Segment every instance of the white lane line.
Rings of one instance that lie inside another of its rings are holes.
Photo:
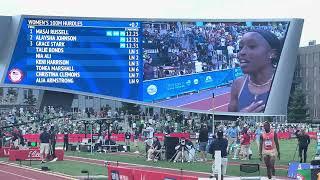
[[[159,169],[171,170],[180,172],[180,170],[179,169],[167,168],[161,167],[157,167],[145,165],[131,163],[117,162],[120,164],[135,166],[142,167],[146,167],[150,168]],[[78,159],[91,160],[101,162],[108,162],[116,164],[118,163],[115,161],[111,161],[94,159],[81,157],[73,156],[64,156],[67,157]],[[200,174],[211,175],[211,173],[203,172],[192,171],[188,170],[184,170],[184,172],[188,172]],[[78,161],[87,163],[86,161],[76,160],[72,160],[74,161]],[[93,163],[89,162],[90,165],[90,163],[92,164],[96,164],[96,165],[99,163]],[[70,159],[66,158],[66,160],[71,161]],[[102,166],[104,165],[102,164],[98,164]]]
[[[191,95],[184,95],[186,96],[182,96],[175,98],[169,99],[161,101],[158,103],[166,102],[178,99],[185,98],[187,96],[193,96]],[[202,93],[206,93],[206,91],[213,91],[213,89],[206,89],[208,90],[203,90],[198,93],[198,94]],[[227,89],[229,87],[217,87],[219,88],[214,88],[214,90],[225,88]]]
[[[48,172],[42,171],[39,169],[30,167],[23,165],[21,165],[21,166],[14,163],[7,162],[1,161],[0,160],[0,164],[3,164],[9,166],[18,168],[26,170],[28,170],[40,173],[49,175],[58,177],[66,179],[71,179],[75,180],[76,179],[72,176],[65,174],[57,172]]]
[[[25,179],[34,180],[38,180],[36,179],[31,178],[24,176],[26,175],[21,176],[23,175],[18,175],[18,174],[5,171],[1,170],[0,171],[0,172],[12,175]]]
[[[75,160],[67,159],[68,161],[79,162],[83,162],[83,163],[95,165],[104,166],[103,164],[91,162],[80,160]],[[108,160],[108,162],[109,162],[109,161]]]
[[[212,99],[212,97],[208,97],[210,98],[206,98],[191,102],[181,105],[177,106],[178,107],[184,106],[195,103],[209,99]],[[221,94],[220,94],[214,97],[216,98],[223,95],[228,94],[230,94],[230,92],[225,93]]]
[[[230,103],[226,103],[226,104],[221,105],[214,108],[215,109],[216,109],[220,108],[229,104]],[[212,111],[213,109],[212,108],[207,111]]]

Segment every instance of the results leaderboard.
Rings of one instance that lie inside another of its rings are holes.
[[[8,72],[8,78],[6,78],[6,83],[17,83],[33,85],[47,86],[84,91],[117,97],[141,100],[141,96],[138,90],[142,88],[143,72],[141,37],[142,33],[140,22],[101,20],[81,20],[59,19],[29,18],[25,18],[22,22],[18,39]],[[16,74],[21,74],[19,79]]]

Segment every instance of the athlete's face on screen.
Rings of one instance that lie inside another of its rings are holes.
[[[244,34],[239,44],[240,50],[238,54],[238,57],[240,62],[240,66],[244,74],[252,73],[256,73],[258,72],[265,67],[271,64],[271,60],[270,57],[272,53],[272,50],[268,43],[259,33],[255,32],[249,32],[245,34]]]
[[[264,123],[264,128],[267,133],[270,132],[270,124],[268,123]]]

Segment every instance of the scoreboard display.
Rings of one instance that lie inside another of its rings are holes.
[[[174,20],[138,19],[67,17],[21,16],[18,23],[11,23],[17,31],[16,35],[8,33],[14,43],[10,49],[2,82],[7,85],[24,85],[29,87],[75,93],[89,93],[93,96],[149,104],[154,103],[162,107],[174,107],[198,110],[212,110],[211,95],[215,94],[215,103],[213,108],[219,112],[234,112],[235,110],[228,109],[231,95],[231,86],[235,80],[246,77],[243,70],[249,63],[241,61],[238,56],[240,49],[242,37],[248,32],[258,30],[271,33],[279,44],[283,43],[277,50],[279,54],[277,62],[272,65],[272,77],[267,81],[268,90],[262,94],[251,93],[249,88],[244,88],[243,96],[254,101],[263,101],[267,110],[268,114],[283,114],[286,110],[287,99],[292,79],[301,30],[303,21],[286,19],[272,20]],[[241,113],[241,109],[236,110]]]
[[[25,18],[22,22],[15,49],[12,58],[5,83],[14,83],[52,87],[75,90],[138,100],[142,99],[140,93],[142,86],[142,65],[143,67],[141,52],[141,22],[129,21],[114,21],[80,20],[54,19],[32,18]]]

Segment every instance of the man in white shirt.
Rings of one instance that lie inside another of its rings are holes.
[[[150,124],[148,124],[148,126],[145,130],[146,134],[146,138],[150,139],[153,138],[154,134],[154,128],[150,126],[152,125]]]
[[[235,49],[230,42],[228,46],[227,45],[228,57],[228,65],[230,68],[232,58],[233,58],[234,51]]]

